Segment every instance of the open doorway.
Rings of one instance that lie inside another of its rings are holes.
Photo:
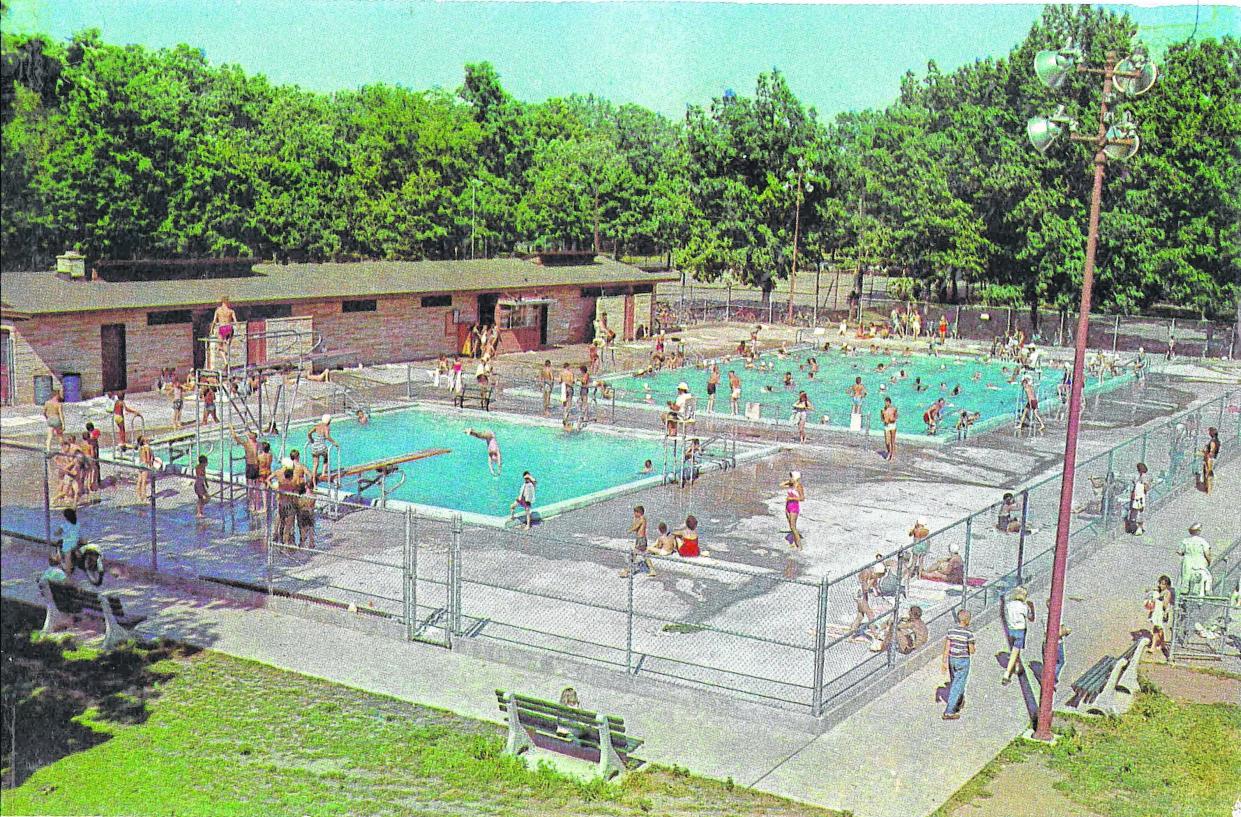
[[[478,295],[478,324],[481,326],[491,326],[495,324],[495,318],[497,305],[500,297],[499,293],[483,293]]]
[[[125,324],[106,324],[101,327],[101,357],[102,387],[105,392],[124,391],[127,387],[127,365]]]

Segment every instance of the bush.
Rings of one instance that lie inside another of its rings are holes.
[[[978,290],[976,295],[983,305],[997,307],[1021,307],[1025,305],[1024,295],[1020,287],[1013,285],[990,284]]]
[[[887,294],[891,299],[901,301],[912,302],[919,285],[913,278],[905,277],[889,280],[887,287]]]

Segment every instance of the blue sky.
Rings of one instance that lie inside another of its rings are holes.
[[[234,63],[275,80],[325,92],[380,81],[415,88],[458,86],[465,62],[491,61],[514,96],[531,102],[572,93],[594,93],[618,102],[635,102],[676,118],[688,103],[704,103],[731,87],[748,96],[758,73],[778,66],[801,98],[824,114],[889,104],[897,95],[900,77],[907,69],[921,73],[930,59],[946,70],[982,57],[1002,55],[1023,38],[1040,12],[1041,5],[795,5],[625,2],[579,3],[432,2],[417,0],[15,0],[5,26],[11,31],[38,31],[62,38],[89,26],[100,28],[106,41],[160,47],[183,42],[203,48],[211,63]],[[1188,36],[1194,27],[1195,6],[1124,7],[1143,27],[1143,36],[1155,50]],[[1198,37],[1238,31],[1237,7],[1201,6]]]

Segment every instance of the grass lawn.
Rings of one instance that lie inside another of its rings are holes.
[[[1023,792],[998,791],[994,788],[1005,766],[1021,763],[1038,754],[1057,778],[1053,785],[1070,800],[1103,817],[1225,817],[1241,797],[1241,705],[1184,703],[1169,698],[1143,679],[1143,691],[1127,714],[1117,719],[1059,718],[1055,729],[1059,739],[1052,748],[1019,740],[1010,745],[936,813],[936,817],[950,817],[964,812],[960,807],[981,797],[1013,798],[1015,814],[1026,814],[1018,805]]]
[[[689,775],[682,770],[653,767],[627,775],[620,783],[582,783],[503,755],[502,728],[208,651],[167,642],[132,645],[104,654],[66,639],[49,639],[36,635],[43,613],[23,604],[2,602],[3,704],[3,814],[278,815],[780,815],[826,815],[830,812]]]

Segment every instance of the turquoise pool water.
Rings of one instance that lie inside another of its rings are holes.
[[[941,395],[947,401],[940,436],[955,437],[953,428],[962,410],[981,415],[971,431],[982,430],[1013,415],[1024,402],[1019,376],[1013,384],[1011,363],[950,356],[824,352],[801,349],[782,359],[775,354],[764,355],[760,362],[773,366],[770,370],[746,369],[741,359],[720,362],[721,382],[716,395],[715,413],[730,413],[728,371],[735,371],[741,380],[741,412],[747,403],[760,402],[762,419],[788,421],[799,391],[805,390],[813,406],[808,422],[818,425],[826,414],[830,426],[848,428],[852,403],[847,391],[859,375],[868,393],[862,407],[873,429],[880,428],[879,414],[885,396],[891,396],[898,410],[898,431],[908,434],[924,434],[923,412]],[[677,385],[684,380],[696,397],[700,412],[707,408],[707,369],[667,370],[640,377],[631,375],[609,378],[616,391],[618,401],[640,402],[662,406],[676,395]],[[1041,405],[1054,405],[1063,370],[1045,367],[1038,390]],[[805,362],[813,356],[821,368],[812,379]],[[793,388],[783,385],[785,373],[792,373]],[[1100,386],[1092,381],[1087,388],[1096,391]]]
[[[529,470],[538,481],[534,506],[536,510],[652,477],[639,472],[645,459],[651,459],[658,469],[663,458],[660,440],[587,430],[570,434],[558,427],[515,422],[484,414],[467,414],[411,408],[376,413],[365,427],[350,419],[333,419],[332,435],[341,445],[341,463],[346,467],[430,448],[449,448],[451,453],[399,465],[408,478],[390,497],[398,500],[488,516],[505,516],[522,483],[522,471]],[[494,432],[502,454],[502,476],[489,474],[486,442],[463,433],[467,426]],[[309,467],[306,426],[289,429],[289,446],[298,449]],[[234,470],[241,473],[244,458],[240,447],[234,446]],[[219,466],[220,454],[212,450],[208,455],[213,470]],[[279,438],[272,439],[273,453],[279,453]],[[350,490],[356,483],[348,479],[344,486]],[[373,497],[378,489],[371,489],[366,496]],[[392,474],[389,484],[400,480]]]

